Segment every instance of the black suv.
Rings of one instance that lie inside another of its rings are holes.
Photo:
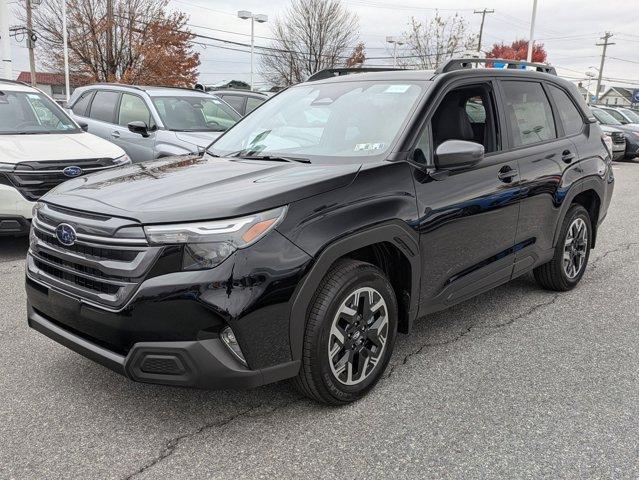
[[[28,322],[34,329],[135,381],[201,387],[250,387],[294,377],[304,394],[332,405],[353,401],[373,387],[389,363],[397,332],[410,333],[415,318],[446,308],[531,271],[544,289],[571,290],[582,278],[613,191],[611,156],[598,124],[572,84],[557,77],[551,67],[511,62],[508,69],[472,68],[478,60],[453,60],[437,71],[383,71],[344,75],[345,71],[324,72],[272,98],[224,134],[204,155],[168,158],[70,180],[44,196],[36,205],[27,264]]]

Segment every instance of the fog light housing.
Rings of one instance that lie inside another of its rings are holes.
[[[243,354],[238,343],[234,333],[230,327],[226,327],[220,334],[222,341],[225,345],[230,351],[244,366],[248,366]]]

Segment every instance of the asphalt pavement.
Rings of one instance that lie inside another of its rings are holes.
[[[27,327],[23,281],[26,240],[0,239],[0,478],[32,479],[323,478],[586,478],[639,479],[639,197],[639,163],[615,164],[616,188],[609,215],[602,228],[586,274],[577,290],[560,294],[540,290],[529,275],[441,313],[420,320],[411,336],[400,335],[392,361],[383,379],[369,395],[357,403],[339,408],[324,407],[303,398],[287,382],[246,391],[204,391],[136,384],[72,352]]]

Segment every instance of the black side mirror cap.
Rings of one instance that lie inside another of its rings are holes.
[[[88,124],[85,122],[78,121],[77,123],[80,128],[85,132],[88,132],[88,128],[89,128]]]
[[[128,123],[127,127],[130,132],[139,134],[143,137],[149,137],[149,131],[148,127],[146,123],[142,121],[134,121],[129,123]]]
[[[473,166],[481,161],[484,156],[484,146],[479,143],[461,140],[447,140],[439,145],[436,149],[435,154],[435,163],[438,169],[455,169]]]

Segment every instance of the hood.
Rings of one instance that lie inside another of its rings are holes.
[[[615,125],[614,128],[626,132],[639,132],[639,124],[625,124],[621,125]]]
[[[88,133],[46,134],[0,135],[0,162],[11,163],[16,163],[28,161],[44,161],[49,160],[53,161],[74,160],[94,158],[116,158],[126,154],[121,148],[114,144]]]
[[[133,219],[145,224],[196,221],[238,216],[280,206],[350,184],[360,168],[360,164],[320,165],[285,162],[220,158],[204,155],[166,158],[88,175],[65,182],[51,191],[41,199],[45,202],[65,207]]]
[[[215,140],[225,132],[217,132],[210,131],[206,132],[175,132],[177,138],[182,141],[190,143],[203,148],[207,147]]]
[[[612,133],[618,132],[622,132],[623,131],[615,126],[613,126],[600,124],[600,126],[603,132]]]

